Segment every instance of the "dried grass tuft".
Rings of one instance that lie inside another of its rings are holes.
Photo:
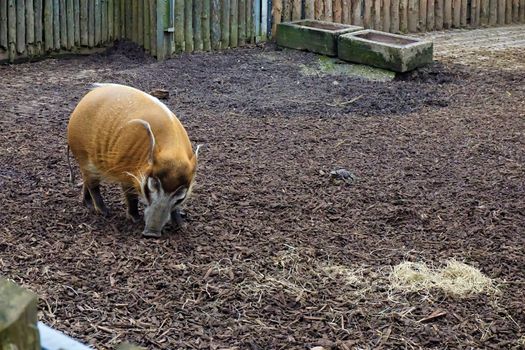
[[[498,290],[493,280],[486,276],[479,270],[467,264],[452,259],[446,262],[446,266],[440,269],[429,267],[423,262],[404,262],[394,267],[389,277],[391,285],[394,289],[401,290],[407,292],[428,291],[432,289],[440,289],[449,294],[461,297],[482,293],[491,294],[496,294]]]

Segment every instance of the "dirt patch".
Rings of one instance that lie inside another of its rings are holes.
[[[302,74],[300,67],[318,64],[316,55],[285,50],[275,52],[271,46],[209,54],[184,55],[160,64],[151,60],[127,44],[115,48],[111,54],[0,67],[0,159],[1,165],[0,272],[40,294],[40,320],[101,350],[127,339],[151,349],[191,348],[196,349],[306,349],[318,345],[333,349],[366,348],[511,348],[523,343],[525,321],[524,308],[525,146],[525,70],[506,71],[439,63],[389,82],[374,82],[343,76],[310,76]],[[127,222],[117,187],[105,185],[103,193],[113,214],[107,219],[89,214],[80,204],[80,187],[69,185],[65,153],[65,131],[69,114],[93,81],[130,84],[147,92],[157,88],[170,90],[169,107],[180,117],[194,143],[204,143],[194,195],[186,208],[189,214],[188,228],[154,240],[141,239],[142,225]],[[444,293],[392,293],[385,278],[392,267],[404,261],[443,261],[454,259],[466,261],[496,282],[502,293],[496,297],[484,294],[459,300]],[[341,168],[349,169],[358,179],[350,183],[331,181],[330,170]]]

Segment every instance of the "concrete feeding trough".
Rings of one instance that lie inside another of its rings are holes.
[[[356,63],[365,64],[398,72],[406,72],[425,65],[431,63],[433,59],[433,42],[422,40],[406,36],[388,33],[372,30],[364,30],[339,36],[338,41],[338,57],[343,60]]]
[[[278,46],[301,50],[305,50],[329,56],[337,56],[337,39],[340,35],[357,31],[362,30],[363,27],[336,23],[313,20],[302,20],[298,21],[288,22],[278,24],[276,36]]]

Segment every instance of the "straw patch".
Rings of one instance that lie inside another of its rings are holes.
[[[425,263],[419,262],[404,262],[394,267],[389,277],[392,288],[408,292],[416,292],[424,290],[436,289],[440,289],[449,294],[461,297],[482,293],[491,294],[498,292],[497,288],[492,280],[477,269],[464,263],[453,260],[448,260],[445,267],[439,269],[428,267]]]

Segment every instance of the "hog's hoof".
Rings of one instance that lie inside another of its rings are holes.
[[[162,234],[160,233],[162,232],[146,231],[146,230],[142,232],[143,237],[150,238],[160,238]]]

